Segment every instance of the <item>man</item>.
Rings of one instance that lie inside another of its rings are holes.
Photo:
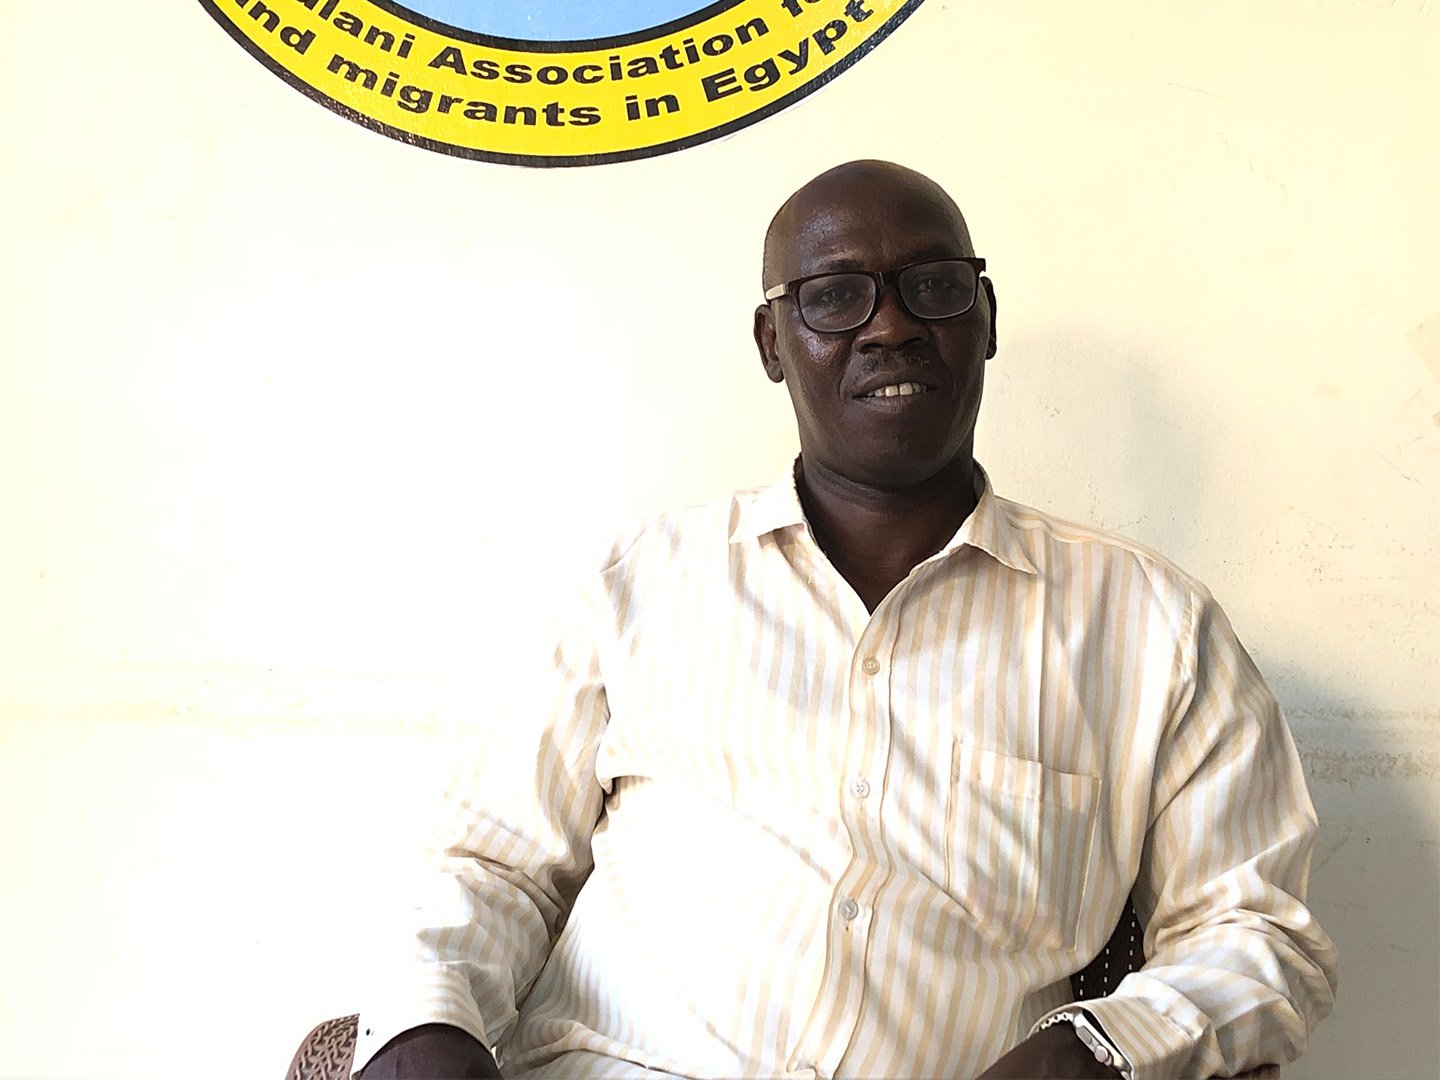
[[[779,484],[657,519],[614,546],[564,633],[532,715],[496,718],[506,730],[460,802],[434,892],[417,918],[419,952],[360,1021],[362,1076],[495,1076],[494,1046],[509,1076],[951,1076],[1210,1076],[1292,1059],[1333,1000],[1335,950],[1303,905],[1314,819],[1292,741],[1275,703],[1208,592],[1167,562],[1134,544],[999,499],[972,457],[986,361],[996,354],[996,300],[959,209],[933,181],[887,162],[853,162],[820,175],[782,206],[768,233],[755,335],[766,374],[790,390],[802,453]],[[1073,1008],[1067,979],[1100,950],[1131,893],[1147,928],[1148,965],[1108,997]]]

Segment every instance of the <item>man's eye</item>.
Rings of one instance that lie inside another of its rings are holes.
[[[812,298],[814,302],[824,305],[831,306],[852,303],[858,296],[858,290],[853,286],[846,284],[837,284],[825,287],[818,291]]]
[[[931,274],[921,279],[912,286],[918,294],[927,295],[946,295],[958,292],[961,286],[957,278],[950,275]]]

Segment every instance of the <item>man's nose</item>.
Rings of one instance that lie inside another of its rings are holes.
[[[876,299],[876,307],[869,321],[857,331],[856,345],[873,344],[892,347],[921,339],[928,333],[928,327],[905,307],[898,290],[894,285],[888,283],[881,286]]]

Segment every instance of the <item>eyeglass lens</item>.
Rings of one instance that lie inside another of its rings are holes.
[[[870,319],[876,306],[877,284],[875,277],[865,273],[845,272],[810,279],[800,286],[797,297],[799,309],[806,324],[816,331],[837,332],[858,328]],[[896,282],[901,301],[911,314],[921,319],[943,319],[963,313],[974,303],[977,285],[977,273],[969,263],[945,260],[908,266],[897,275]]]

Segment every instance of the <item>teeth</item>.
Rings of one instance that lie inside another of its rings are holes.
[[[868,396],[882,397],[907,396],[923,392],[926,388],[921,385],[913,382],[905,382],[898,384],[892,384],[880,387],[873,391]]]

